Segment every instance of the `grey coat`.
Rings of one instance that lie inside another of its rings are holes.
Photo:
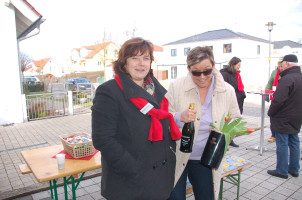
[[[138,86],[124,74],[119,74],[124,91],[121,90],[115,80],[108,81],[98,87],[92,109],[92,137],[95,148],[101,151],[102,159],[102,170],[101,193],[106,199],[121,200],[121,199],[130,200],[159,200],[168,199],[174,184],[175,162],[175,143],[170,136],[168,119],[161,120],[163,131],[163,141],[156,141],[152,142],[148,140],[151,121],[151,116],[142,114],[140,111],[129,99],[135,97],[142,97],[148,100],[155,108],[159,108],[166,91],[153,76],[155,87],[155,95],[153,97],[142,88]]]
[[[194,123],[195,129],[195,133],[194,142],[196,140],[199,128],[202,111],[201,106],[200,99],[197,86],[193,81],[190,75],[179,79],[178,79],[170,84],[168,91],[166,95],[169,101],[169,111],[174,114],[182,112],[188,108],[189,103],[195,103],[195,108],[197,111],[196,119]],[[216,127],[220,126],[221,117],[225,114],[230,113],[232,118],[236,118],[240,117],[240,113],[236,98],[235,92],[232,86],[225,82],[220,72],[215,69],[214,68],[213,73],[215,77],[215,81],[213,94],[212,99],[212,120]],[[191,153],[183,153],[179,150],[180,142],[178,139],[176,150],[176,158],[177,160],[175,174],[175,184],[176,184],[182,173],[187,163]],[[214,195],[215,199],[218,199],[220,185],[221,171],[221,165],[217,170],[213,169]]]

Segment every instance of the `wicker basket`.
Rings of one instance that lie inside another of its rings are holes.
[[[88,134],[84,133],[70,133],[68,134],[61,135],[58,137],[60,137],[65,151],[74,158],[79,158],[93,155],[95,150],[93,146],[92,141],[90,141],[86,143],[82,143],[72,144],[68,143],[65,139],[72,136],[88,136]]]

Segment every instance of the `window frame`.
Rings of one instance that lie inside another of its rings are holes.
[[[185,47],[184,50],[184,56],[187,56],[188,54],[191,49],[190,47]]]
[[[171,79],[176,79],[177,77],[177,66],[171,66]]]
[[[171,49],[171,57],[173,57],[177,56],[177,49]]]
[[[232,53],[232,43],[227,43],[229,44],[223,44],[223,53]]]

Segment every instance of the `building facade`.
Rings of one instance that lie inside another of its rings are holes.
[[[221,69],[228,64],[229,60],[234,56],[239,57],[242,61],[241,75],[243,79],[245,86],[250,87],[259,87],[265,85],[268,79],[269,69],[268,55],[269,49],[269,41],[249,35],[232,31],[227,29],[210,31],[179,40],[163,45],[164,49],[160,66],[168,71],[168,79],[171,81],[179,77],[186,76],[188,72],[186,62],[187,53],[196,46],[210,46],[213,50],[217,69]],[[254,81],[257,76],[257,82]]]

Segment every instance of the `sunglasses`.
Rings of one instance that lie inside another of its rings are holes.
[[[202,72],[196,71],[191,70],[192,75],[195,76],[201,76],[202,73],[204,76],[207,76],[211,74],[213,69],[209,69]]]

